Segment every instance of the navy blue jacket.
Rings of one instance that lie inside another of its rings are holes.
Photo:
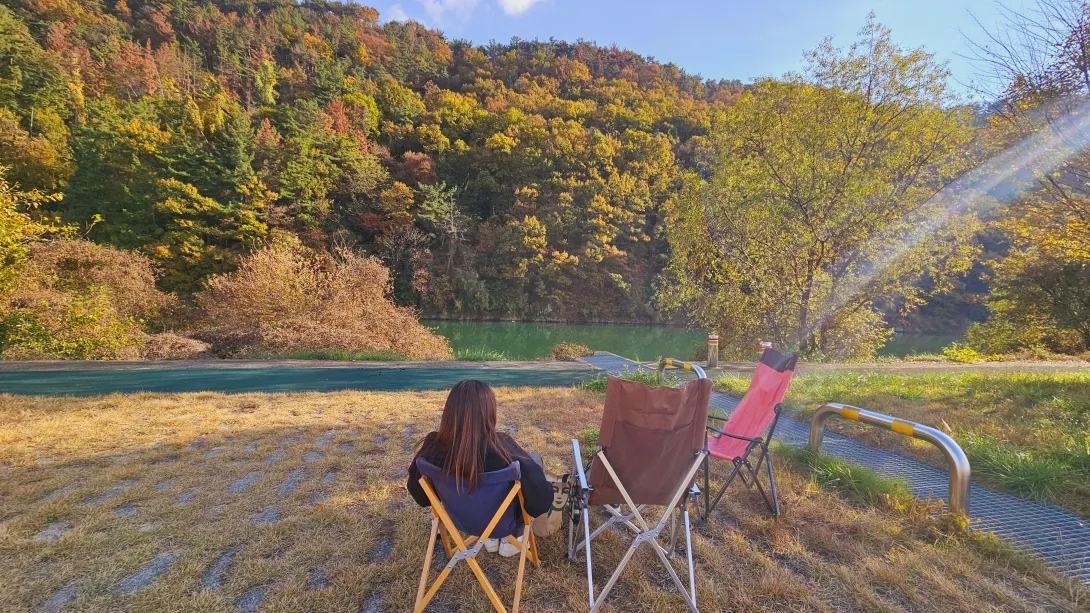
[[[551,483],[547,480],[542,467],[535,462],[509,435],[500,432],[510,456],[520,462],[522,489],[526,512],[532,517],[543,515],[551,508],[553,500],[553,491]],[[430,456],[415,456],[408,470],[407,489],[414,500],[420,507],[430,507],[430,502],[419,483],[420,473],[416,466],[415,459],[419,457],[436,466],[443,467],[446,459],[444,452],[438,451]],[[486,457],[484,473],[505,469],[508,465],[499,454],[490,450]],[[432,432],[425,437],[423,448],[429,448],[428,444],[438,433]]]

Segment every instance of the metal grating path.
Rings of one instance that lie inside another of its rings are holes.
[[[1090,584],[1090,524],[1055,506],[1028,501],[1005,493],[990,490],[973,482],[970,494],[970,514],[975,528],[992,532],[1014,544],[1034,550],[1053,567]],[[882,476],[901,479],[907,482],[916,496],[945,500],[948,494],[949,475],[946,471],[886,450],[875,448],[834,432],[827,432],[824,439],[823,450],[870,468]],[[807,446],[810,426],[784,415],[780,420],[776,438],[792,445]],[[611,374],[640,367],[637,363],[611,353],[599,352],[583,360]],[[738,399],[719,392],[713,392],[711,402],[712,412],[725,418],[737,405]]]

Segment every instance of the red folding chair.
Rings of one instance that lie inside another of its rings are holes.
[[[785,395],[798,359],[797,355],[787,356],[772,349],[765,349],[757,366],[746,393],[720,430],[710,423],[724,420],[709,416],[707,451],[703,468],[705,509],[700,521],[704,523],[736,476],[747,486],[755,485],[773,516],[778,516],[780,511],[774,473],[768,449],[782,410],[781,403]],[[712,499],[710,484],[710,457],[732,462],[734,468],[718,493]],[[762,464],[766,467],[769,492],[765,491],[758,477]],[[755,453],[756,464],[751,461]]]

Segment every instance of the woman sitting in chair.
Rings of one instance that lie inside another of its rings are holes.
[[[522,449],[509,435],[496,431],[496,401],[494,393],[487,384],[476,380],[463,380],[453,387],[447,398],[438,430],[428,434],[419,445],[417,453],[409,467],[407,489],[418,505],[426,507],[431,505],[419,482],[420,475],[415,459],[420,458],[453,476],[470,491],[474,491],[479,474],[505,469],[515,460],[520,462],[522,490],[526,514],[534,518],[549,511],[553,502],[553,490],[543,471],[540,458],[535,459]],[[486,550],[508,557],[519,554],[519,549],[507,542],[489,538],[485,544]]]

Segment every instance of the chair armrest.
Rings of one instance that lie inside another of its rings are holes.
[[[730,437],[736,439],[759,443],[763,441],[763,439],[747,437],[729,433],[711,426],[706,426],[706,429],[718,434]]]
[[[572,439],[573,448],[575,463],[577,471],[577,475],[581,489],[585,491],[589,490],[589,488],[582,463],[581,449],[577,439]]]

